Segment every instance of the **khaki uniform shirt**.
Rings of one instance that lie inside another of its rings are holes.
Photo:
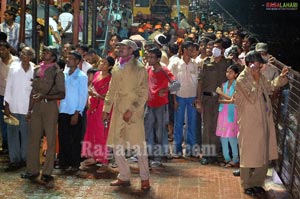
[[[46,95],[52,95],[56,94],[60,92],[65,92],[65,84],[64,75],[63,73],[58,66],[54,64],[53,67],[46,69],[43,79],[39,77],[39,72],[40,66],[36,67],[34,73],[34,77],[32,81],[32,90],[33,94],[38,93],[40,93]]]

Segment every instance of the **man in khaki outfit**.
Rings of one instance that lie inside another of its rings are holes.
[[[27,172],[20,177],[26,178],[44,185],[47,187],[52,188],[54,184],[54,178],[51,176],[54,164],[55,155],[56,135],[58,115],[58,111],[57,100],[63,99],[65,96],[65,82],[63,72],[61,71],[56,63],[57,57],[57,50],[53,47],[44,47],[43,56],[43,60],[37,68],[35,68],[34,75],[32,82],[32,91],[30,97],[30,102],[27,117],[29,124],[28,150],[27,161]],[[44,165],[43,165],[41,178],[40,175],[40,141],[44,132],[47,139],[47,151]]]
[[[110,186],[130,186],[130,169],[125,159],[124,149],[131,149],[136,147],[141,180],[141,190],[147,190],[150,188],[149,179],[149,171],[148,158],[145,141],[144,120],[144,106],[148,96],[147,72],[143,64],[136,59],[133,55],[134,51],[138,50],[137,45],[131,40],[124,40],[118,44],[120,45],[119,52],[120,59],[116,63],[112,71],[112,77],[108,93],[105,98],[102,117],[104,121],[108,121],[110,112],[112,108],[111,122],[108,136],[107,145],[113,147],[115,159],[120,172],[116,181],[111,182]]]
[[[274,121],[273,120],[271,100],[269,96],[269,93],[274,90],[285,85],[288,81],[286,75],[288,72],[287,66],[283,68],[281,74],[272,81],[268,81],[261,72],[263,65],[266,62],[257,51],[251,51],[246,54],[245,60],[246,64],[245,68],[238,77],[236,83],[236,90],[234,96],[235,104],[237,109],[239,132],[238,136],[240,156],[240,174],[242,187],[243,187],[246,194],[253,195],[265,194],[265,190],[262,188],[267,172],[269,160],[273,160],[278,158],[277,145]]]

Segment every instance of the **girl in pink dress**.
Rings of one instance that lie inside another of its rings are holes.
[[[225,161],[224,167],[229,167],[238,166],[239,161],[238,150],[238,143],[237,136],[238,132],[237,115],[236,109],[234,103],[233,96],[235,89],[236,79],[238,75],[238,65],[232,65],[228,67],[226,72],[226,76],[228,80],[222,84],[222,88],[218,87],[216,91],[219,95],[219,101],[220,103],[219,108],[219,112],[217,124],[216,135],[219,136],[221,141],[223,154]],[[232,153],[232,158],[230,157],[229,152],[229,146],[228,144],[229,142]]]
[[[93,80],[89,88],[89,107],[87,111],[87,125],[83,143],[82,144],[82,151],[81,156],[88,158],[83,162],[81,164],[81,169],[83,169],[89,165],[95,164],[98,162],[107,165],[108,163],[107,152],[107,148],[106,144],[108,133],[109,124],[104,124],[102,120],[102,112],[104,101],[105,96],[108,90],[111,78],[111,74],[110,72],[114,64],[114,59],[110,56],[101,59],[99,66],[99,71],[95,73]]]

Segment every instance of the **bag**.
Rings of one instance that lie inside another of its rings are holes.
[[[16,118],[12,115],[9,116],[3,115],[4,119],[4,122],[10,125],[17,126],[20,124],[18,119]],[[3,109],[2,112],[4,113]]]
[[[163,67],[162,66],[162,70],[167,78],[169,82],[169,84],[168,88],[170,92],[175,92],[179,90],[181,86],[180,82],[177,80],[171,80],[167,74]]]
[[[181,86],[180,82],[177,80],[173,80],[175,81],[170,82],[168,88],[170,92],[174,92],[179,90]]]

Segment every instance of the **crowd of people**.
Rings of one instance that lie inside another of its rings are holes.
[[[127,153],[138,162],[142,190],[150,190],[150,168],[161,167],[166,159],[179,158],[199,158],[201,165],[216,163],[226,168],[232,167],[240,169],[241,182],[246,194],[251,195],[262,194],[264,181],[269,160],[277,159],[275,128],[272,115],[272,95],[288,82],[286,75],[289,69],[285,66],[280,73],[272,63],[273,57],[268,54],[268,45],[259,41],[253,35],[235,27],[226,31],[219,15],[209,15],[207,19],[198,17],[191,23],[181,12],[179,16],[180,24],[161,20],[152,25],[150,21],[141,22],[136,32],[111,31],[107,54],[99,56],[96,50],[84,44],[73,45],[71,41],[72,35],[72,27],[71,6],[65,6],[65,14],[59,15],[58,20],[60,28],[52,28],[56,42],[48,46],[43,46],[40,62],[35,65],[32,61],[38,49],[33,49],[29,43],[18,45],[18,26],[16,13],[10,10],[5,11],[4,21],[0,26],[1,33],[0,50],[0,105],[7,117],[14,117],[19,121],[18,125],[4,123],[2,112],[0,116],[2,137],[2,154],[8,151],[10,162],[5,171],[16,171],[25,166],[26,170],[22,177],[49,187],[54,187],[53,169],[58,168],[70,175],[97,164],[99,173],[106,172],[109,166],[118,167],[119,173],[116,181],[111,182],[110,186],[130,186],[130,169],[127,162]],[[46,142],[45,159],[40,172],[40,153],[42,141]],[[144,38],[139,41],[132,38]]]

